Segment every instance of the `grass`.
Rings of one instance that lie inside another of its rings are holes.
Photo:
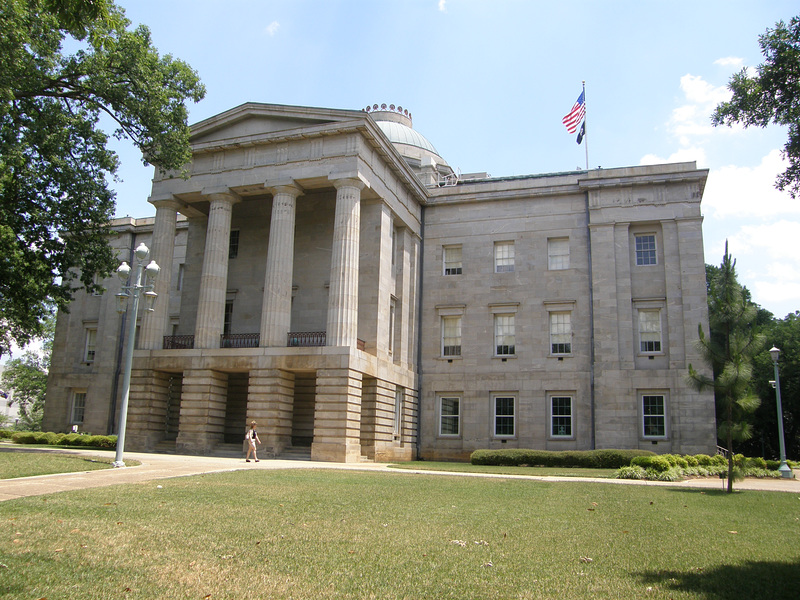
[[[613,479],[617,469],[568,468],[507,466],[475,465],[468,463],[424,461],[415,461],[390,465],[394,468],[405,469],[439,471],[443,471],[463,473],[476,473],[533,476],[540,476],[606,478]]]
[[[0,480],[21,477],[95,470],[111,468],[114,457],[100,456],[80,456],[48,451],[39,452],[33,451],[8,451],[2,450],[0,454]]]
[[[800,585],[800,501],[793,493],[723,492],[578,482],[554,482],[320,470],[248,470],[32,497],[0,503],[0,520],[6,533],[0,540],[0,598],[159,598],[234,599],[245,598],[340,599],[522,599],[645,598],[672,599],[795,598]]]

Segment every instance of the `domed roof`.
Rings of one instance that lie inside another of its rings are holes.
[[[412,146],[426,150],[439,156],[439,154],[433,145],[421,134],[409,127],[400,123],[396,122],[380,120],[376,120],[378,125],[390,141],[394,144],[403,144]]]

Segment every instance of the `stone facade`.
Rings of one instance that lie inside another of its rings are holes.
[[[170,447],[186,452],[209,453],[226,443],[240,443],[247,423],[256,419],[267,451],[275,456],[295,447],[310,447],[313,459],[352,462],[361,460],[466,459],[474,449],[514,447],[560,449],[645,448],[663,452],[711,452],[715,446],[714,396],[693,391],[685,382],[688,364],[702,365],[694,347],[698,324],[707,324],[700,204],[707,173],[689,163],[505,178],[457,176],[432,145],[412,128],[408,112],[395,107],[348,111],[247,103],[193,126],[191,177],[156,173],[151,198],[156,218],[115,220],[113,243],[123,261],[143,241],[162,268],[155,311],[142,314],[132,369],[126,448],[147,450]],[[59,314],[44,422],[46,429],[114,432],[118,416],[123,322],[113,305],[120,283],[110,279],[102,296],[78,296],[69,313]]]

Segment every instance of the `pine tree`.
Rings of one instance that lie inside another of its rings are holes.
[[[708,365],[712,369],[713,377],[698,372],[689,364],[689,381],[699,390],[714,389],[717,408],[718,438],[724,441],[728,454],[727,492],[733,492],[733,479],[739,475],[734,459],[733,444],[749,439],[752,435],[752,427],[746,418],[760,406],[760,400],[753,392],[751,384],[753,358],[762,349],[765,339],[756,330],[755,323],[758,313],[757,306],[750,302],[748,291],[738,283],[735,268],[735,260],[729,255],[727,241],[723,261],[719,268],[709,270],[708,293],[710,333],[707,337],[700,324],[698,347]]]

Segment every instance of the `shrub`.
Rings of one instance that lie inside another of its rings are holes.
[[[709,466],[713,464],[712,457],[706,454],[698,454],[694,456],[694,458],[699,466]]]
[[[629,465],[632,459],[637,456],[655,456],[654,452],[638,450],[623,450],[609,449],[586,451],[551,451],[520,449],[488,450],[483,449],[474,451],[471,456],[471,463],[477,465],[512,466],[528,465],[532,466],[555,467],[606,468],[618,468]]]
[[[14,431],[10,429],[4,428],[0,428],[0,439],[11,439],[13,435]]]
[[[117,436],[113,435],[112,436],[100,435],[96,435],[92,436],[84,436],[91,439],[85,441],[86,445],[91,445],[92,447],[105,448],[111,449],[116,448],[117,440]]]
[[[641,456],[633,458],[631,462],[631,466],[639,466],[643,468],[647,471],[651,470],[657,473],[665,472],[669,470],[672,466],[667,458],[662,455],[655,455],[653,456]]]
[[[699,462],[697,458],[695,456],[687,455],[683,457],[685,459],[687,463],[687,467],[695,467],[699,466]]]
[[[57,435],[53,432],[35,432],[36,444],[50,445],[54,445]]]
[[[622,479],[643,480],[647,478],[647,473],[641,466],[623,466],[616,472],[615,477],[618,479]]]
[[[721,454],[717,454],[711,457],[711,466],[726,466],[728,462],[727,458]]]
[[[681,481],[684,477],[682,469],[678,467],[672,467],[667,470],[658,473],[655,480],[660,481],[673,482],[677,481]]]
[[[746,467],[749,469],[756,469],[767,470],[767,464],[765,460],[761,457],[756,457],[752,458],[746,458]]]
[[[37,444],[36,436],[35,432],[15,432],[12,436],[12,442],[20,444]]]
[[[78,446],[82,445],[81,438],[86,436],[76,433],[71,433],[63,436],[58,442],[59,445],[68,446]]]

